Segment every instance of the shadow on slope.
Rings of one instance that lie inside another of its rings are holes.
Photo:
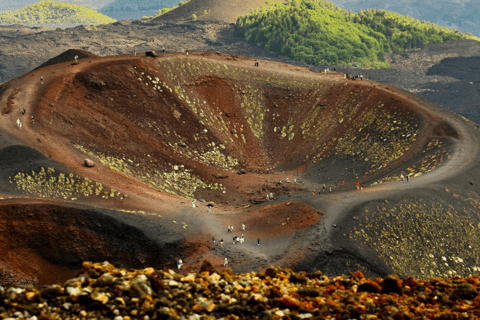
[[[0,280],[2,284],[11,283],[18,280],[9,273],[20,275],[24,282],[40,285],[45,283],[62,282],[65,278],[81,268],[82,261],[109,261],[126,268],[152,266],[161,267],[175,260],[179,247],[181,236],[164,227],[156,220],[114,211],[84,207],[70,207],[53,204],[47,201],[34,201],[21,204],[0,204],[0,218],[3,222],[0,237],[1,249],[3,258],[0,264],[3,271]],[[28,265],[23,261],[28,256]]]

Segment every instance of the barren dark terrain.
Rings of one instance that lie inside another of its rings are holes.
[[[156,59],[140,54],[99,57],[84,51],[69,51],[42,67],[0,86],[2,160],[1,164],[1,253],[2,283],[30,283],[36,285],[61,282],[79,270],[81,261],[109,261],[120,267],[174,267],[178,258],[184,261],[184,272],[196,272],[205,258],[222,270],[225,256],[234,272],[260,271],[272,265],[335,275],[360,270],[370,276],[384,276],[390,273],[417,277],[470,275],[479,269],[480,239],[475,236],[479,220],[478,125],[411,93],[369,80],[347,81],[341,73],[320,74],[289,64],[213,52],[159,53]],[[245,236],[244,244],[232,244],[232,236]],[[93,159],[94,167],[84,166],[85,158]],[[235,227],[234,233],[227,233],[228,224]],[[70,56],[83,57],[76,62]]]

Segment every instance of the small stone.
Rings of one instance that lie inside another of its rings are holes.
[[[215,305],[211,300],[206,306],[206,308],[205,308],[207,312],[212,312],[214,310],[215,306]]]
[[[153,291],[148,280],[146,276],[142,274],[143,275],[138,275],[133,281],[132,279],[131,285],[130,292],[133,297],[138,297],[142,299],[143,299],[147,296],[151,296],[153,295]]]
[[[64,289],[62,286],[58,285],[51,285],[53,286],[49,286],[41,291],[41,293],[42,297],[49,298],[53,298],[64,294]]]
[[[186,277],[182,277],[181,280],[183,282],[191,282],[195,281],[195,274],[191,273],[189,273]]]
[[[38,296],[38,293],[36,292],[26,292],[25,295],[27,299],[28,300],[30,301],[34,299]]]
[[[220,274],[214,273],[209,276],[208,276],[207,280],[212,283],[218,282],[221,278]]]
[[[93,300],[100,302],[103,304],[106,304],[109,300],[108,296],[103,292],[96,292],[91,295],[91,296]]]
[[[170,280],[169,282],[168,280],[168,286],[174,287],[178,287],[178,282],[174,280]]]
[[[275,313],[275,315],[280,316],[278,317],[283,317],[285,315],[283,311],[279,310],[278,309]]]
[[[382,293],[397,293],[401,292],[403,281],[395,274],[392,275],[388,275],[382,282],[381,285],[382,289]]]
[[[450,295],[450,300],[459,300],[457,299],[471,300],[475,298],[478,294],[477,290],[471,285],[468,283],[460,283],[457,287]]]
[[[84,162],[86,167],[94,167],[94,162],[90,159],[85,159]]]
[[[98,285],[101,286],[107,286],[113,283],[114,279],[113,275],[112,275],[109,273],[106,273],[102,274],[98,279]]]
[[[66,310],[68,310],[72,307],[72,303],[66,302],[61,306]]]

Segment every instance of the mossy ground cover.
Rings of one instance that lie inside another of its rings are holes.
[[[118,197],[122,200],[128,196],[113,189],[104,188],[102,184],[91,180],[73,173],[57,172],[54,167],[43,168],[42,166],[39,171],[21,172],[10,178],[10,183],[13,183],[17,189],[27,194],[39,197],[69,200],[75,201],[80,198],[84,199],[90,196],[102,197],[102,199],[106,199]]]

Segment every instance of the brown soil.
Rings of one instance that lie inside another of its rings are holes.
[[[250,13],[256,9],[267,5],[267,1],[261,0],[227,1],[229,2],[218,0],[191,0],[183,5],[154,19],[157,22],[165,21],[192,20],[192,14],[196,15],[198,20],[213,21],[218,21],[231,23],[235,23],[238,17]],[[274,0],[271,2],[285,2],[282,0]]]
[[[376,197],[386,196],[399,188],[395,184],[366,189],[360,196],[354,189],[357,182],[368,184],[390,175],[422,157],[425,145],[434,137],[450,140],[449,149],[453,156],[448,170],[441,167],[399,189],[412,193],[414,188],[425,187],[464,172],[473,165],[478,146],[473,127],[444,110],[396,89],[370,81],[346,81],[341,74],[315,74],[306,69],[274,62],[260,61],[260,68],[252,67],[255,60],[239,56],[215,53],[195,53],[188,56],[177,53],[166,53],[155,59],[137,55],[94,57],[47,66],[18,78],[1,86],[0,109],[13,104],[13,109],[0,117],[0,125],[4,130],[2,146],[8,159],[2,166],[3,197],[8,198],[0,209],[2,224],[8,227],[0,235],[3,246],[0,261],[8,275],[3,281],[19,281],[41,284],[60,281],[79,269],[81,260],[109,261],[128,267],[147,265],[157,267],[174,267],[177,259],[182,258],[185,263],[184,272],[197,271],[203,259],[208,258],[218,268],[223,268],[223,257],[229,257],[230,265],[236,271],[262,270],[272,264],[293,267],[316,268],[314,251],[327,250],[344,235],[335,233],[334,223],[351,217],[353,206]],[[363,125],[362,115],[384,111],[402,123],[418,123],[418,136],[398,157],[377,170],[358,155],[335,154],[338,141],[359,125],[358,137],[380,136],[383,129]],[[107,192],[106,199],[99,196],[71,196],[39,201],[40,195],[17,190],[12,178],[19,172],[26,174],[54,165],[57,172],[71,173],[101,183]],[[302,139],[302,126],[316,105],[322,112],[322,123],[332,124],[320,135]],[[227,169],[224,163],[211,163],[196,156],[215,150],[212,143],[226,146],[219,153],[239,160],[237,165]],[[255,105],[260,100],[266,110],[261,139],[251,125],[247,106]],[[209,184],[222,183],[224,190],[198,187],[192,194],[184,183],[191,178],[174,179],[184,172],[189,172]],[[359,107],[350,117],[338,115],[343,106],[354,93]],[[245,234],[245,244],[233,245],[227,225],[235,225],[235,235]],[[183,94],[198,100],[204,114],[193,111],[180,90],[186,90]],[[280,139],[281,127],[295,133],[295,138]],[[358,261],[370,260],[379,263],[378,256],[370,254],[356,257]],[[95,160],[95,166],[90,168],[83,165],[86,157]],[[169,187],[164,187],[163,174],[171,174]],[[25,145],[21,151],[11,152],[11,146]],[[268,203],[265,196],[272,192],[276,199]],[[382,275],[387,266],[371,272]],[[111,188],[123,195],[109,196]],[[197,199],[195,210],[190,204],[192,197]],[[323,159],[318,162],[320,150],[324,145]],[[23,122],[22,130],[16,126],[17,118]],[[301,85],[302,81],[313,82],[315,86]],[[176,77],[183,79],[176,91]],[[225,248],[218,247],[222,237],[225,241]],[[242,76],[234,75],[241,70],[249,71]],[[247,224],[245,232],[241,231],[241,223]],[[84,154],[78,146],[85,148],[90,154]],[[153,89],[156,76],[160,85]],[[214,235],[217,241],[214,246],[210,240]]]

